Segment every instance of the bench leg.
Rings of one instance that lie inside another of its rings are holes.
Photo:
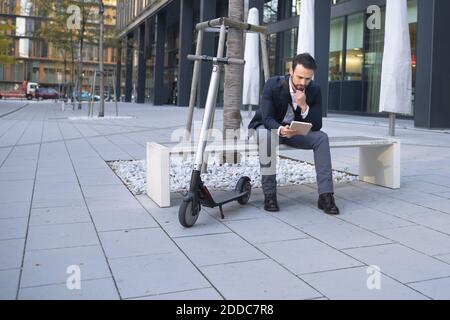
[[[147,194],[160,208],[169,207],[171,206],[170,199],[170,156],[168,148],[155,143],[147,143]]]
[[[360,150],[359,170],[360,180],[369,183],[393,189],[400,189],[400,158],[401,146],[399,141],[389,146],[379,146],[361,147]]]

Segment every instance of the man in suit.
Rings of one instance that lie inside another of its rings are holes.
[[[277,156],[275,150],[277,143],[284,144],[295,148],[314,151],[314,155],[319,195],[318,208],[331,215],[339,215],[339,210],[335,202],[330,148],[327,134],[321,131],[322,127],[322,98],[320,86],[313,81],[313,79],[317,66],[313,57],[307,53],[295,57],[292,64],[290,75],[274,77],[268,80],[264,88],[261,106],[249,125],[249,129],[256,130],[259,145],[263,191],[265,196],[265,210],[271,212],[279,212],[279,208],[277,200],[276,161]],[[312,131],[306,136],[298,136],[294,130],[289,129],[289,125],[293,121],[307,122],[313,124]]]

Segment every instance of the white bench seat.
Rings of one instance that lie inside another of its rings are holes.
[[[400,141],[396,139],[386,138],[358,137],[330,137],[330,148],[359,148],[359,177],[361,181],[393,189],[400,189]],[[179,154],[194,154],[197,148],[197,144],[171,144],[163,145],[150,141],[147,145],[147,194],[159,207],[170,207],[170,157]],[[206,153],[211,153],[227,151],[233,151],[244,152],[248,154],[257,154],[258,147],[255,141],[251,140],[247,143],[209,144],[206,149]],[[279,150],[295,150],[297,149],[284,145],[280,145]]]

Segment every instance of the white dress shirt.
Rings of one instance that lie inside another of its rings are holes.
[[[289,107],[283,121],[283,123],[290,123],[295,120],[295,115],[294,110],[297,110],[298,106],[296,102],[296,97],[295,92],[296,92],[292,86],[292,81],[289,80],[290,96],[291,94],[292,103],[292,107],[294,108]],[[302,118],[305,120],[309,113],[309,106],[307,106],[306,111],[301,113]],[[282,126],[278,129],[278,134],[280,137],[280,133]]]

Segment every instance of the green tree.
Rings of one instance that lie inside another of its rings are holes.
[[[49,17],[42,24],[41,28],[37,31],[38,36],[51,43],[56,50],[60,52],[66,71],[67,59],[70,58],[71,64],[71,87],[74,87],[76,82],[76,89],[79,102],[81,102],[81,96],[83,79],[83,50],[86,44],[98,45],[98,24],[95,23],[98,19],[99,0],[94,1],[84,0],[61,0],[57,1],[39,0],[34,0],[39,16]],[[109,32],[106,36],[109,42],[113,42],[115,34],[111,35],[111,37]],[[76,61],[78,61],[77,67],[75,68]],[[66,75],[64,82],[67,83]],[[79,108],[81,108],[81,103],[79,103]]]
[[[75,75],[75,65],[76,43],[77,34],[76,34],[75,30],[67,28],[67,20],[70,18],[66,8],[70,5],[70,1],[66,0],[62,0],[54,2],[43,0],[35,0],[35,4],[38,14],[43,17],[48,17],[48,19],[42,21],[41,25],[35,32],[35,36],[49,43],[58,53],[63,60],[64,71],[63,71],[65,90],[67,90],[67,86],[73,88],[75,81],[74,77]],[[67,65],[70,58],[70,73],[71,77],[69,86],[67,78]]]
[[[0,23],[0,63],[3,64],[13,64],[15,60],[15,58],[11,53],[11,45],[13,44],[13,40],[10,36],[9,34],[13,29],[14,31],[14,27],[7,24],[3,21],[1,22]]]

